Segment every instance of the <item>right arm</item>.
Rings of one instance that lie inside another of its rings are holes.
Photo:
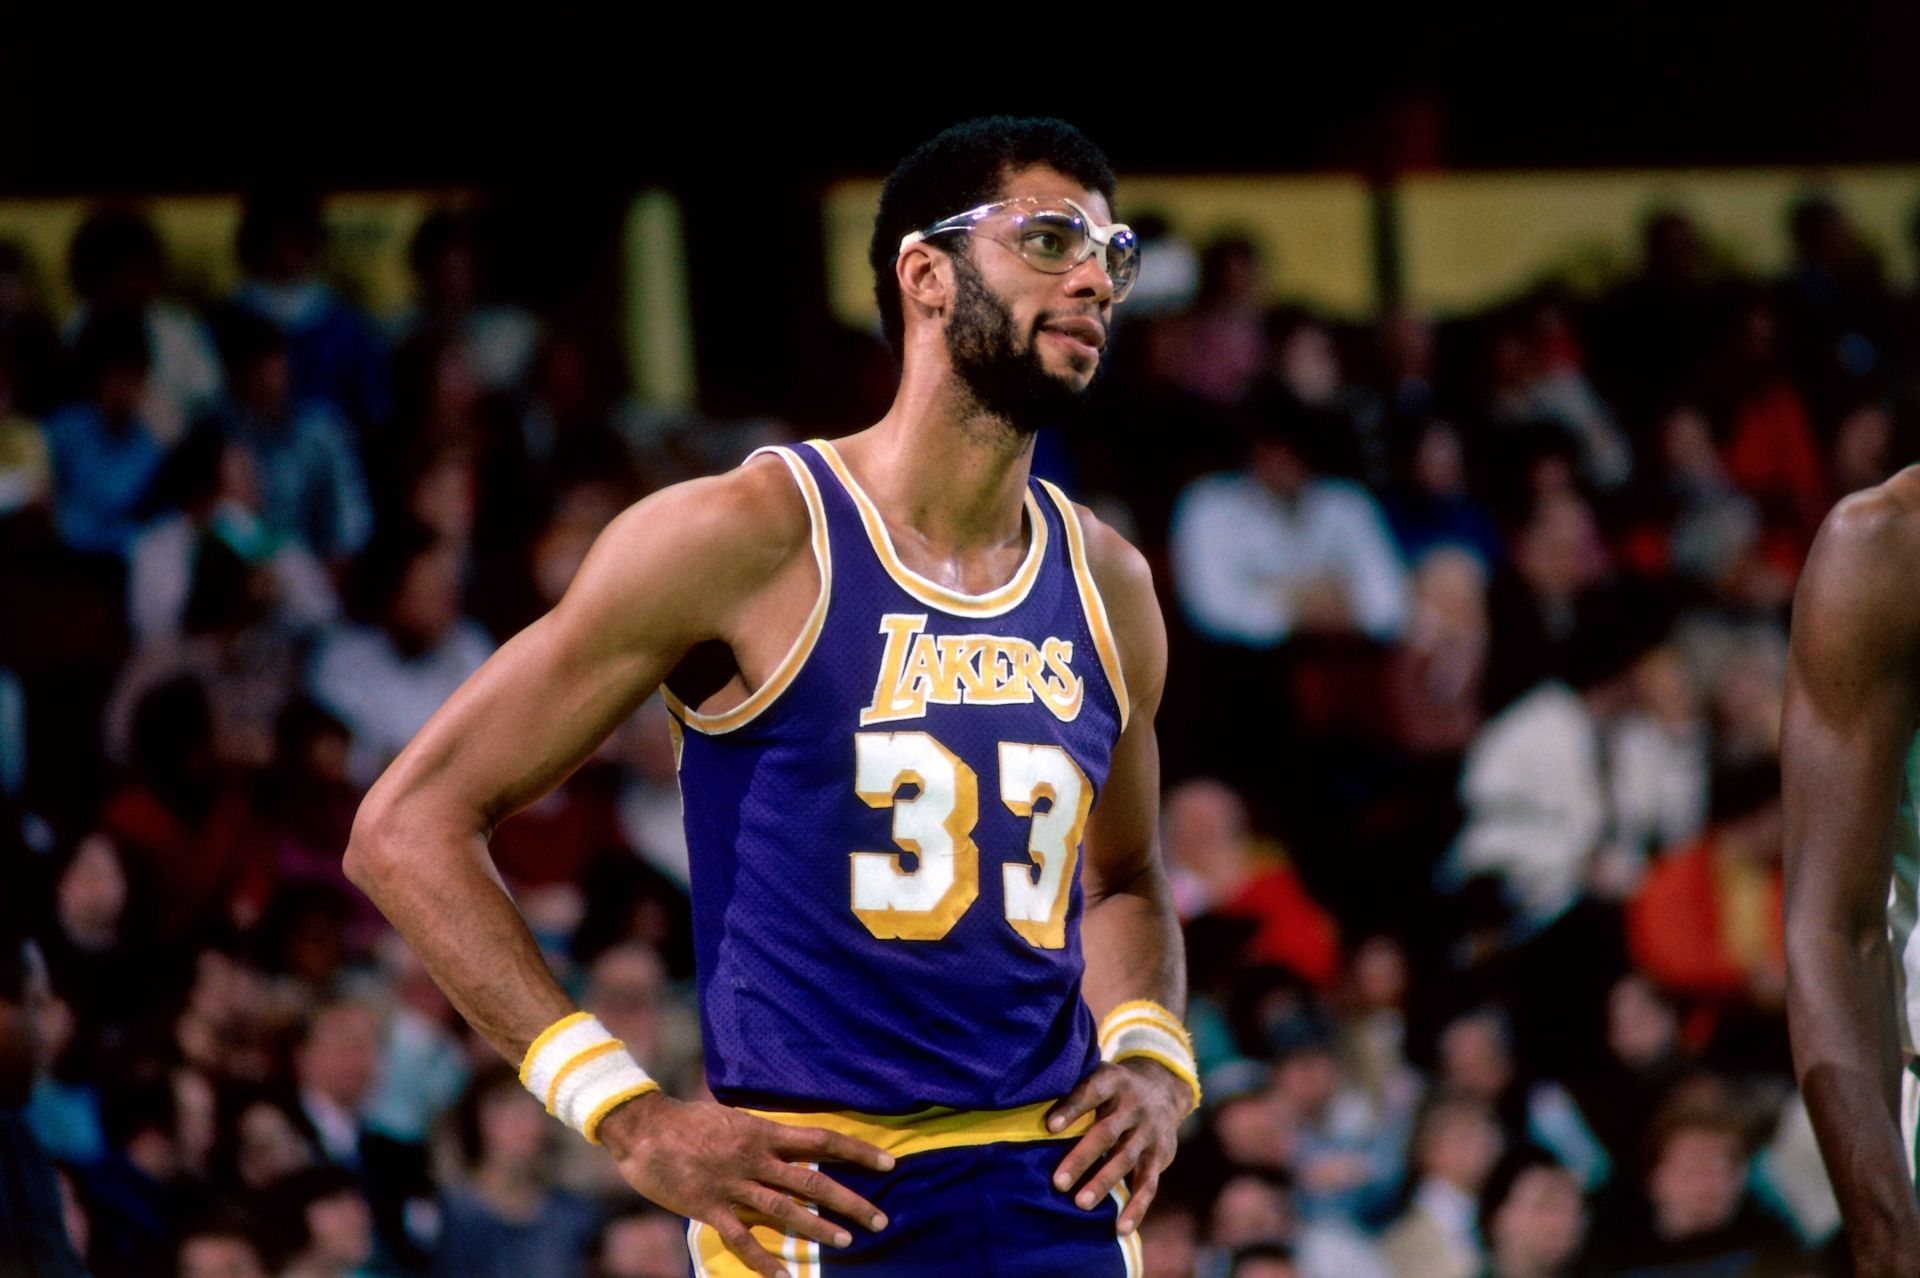
[[[1898,1123],[1901,1061],[1886,914],[1892,852],[1891,836],[1903,763],[1920,709],[1920,472],[1907,472],[1878,489],[1847,499],[1829,516],[1811,552],[1795,601],[1782,736],[1789,1022],[1796,1071],[1862,1275],[1920,1274],[1920,1214]]]
[[[554,979],[487,855],[492,828],[560,783],[662,682],[694,644],[712,639],[730,643],[746,677],[756,674],[736,639],[765,627],[778,600],[817,586],[804,507],[783,464],[771,461],[662,490],[625,512],[599,537],[559,605],[507,643],[451,696],[378,779],[356,815],[345,870],[393,922],[461,1013],[504,1057],[517,1064],[542,1030],[576,1009]],[[600,1127],[632,1186],[678,1213],[708,1222],[746,1262],[765,1275],[784,1272],[741,1223],[779,1221],[782,1227],[833,1244],[845,1233],[836,1223],[806,1211],[788,1195],[797,1194],[866,1224],[879,1215],[871,1205],[798,1161],[853,1161],[881,1169],[890,1161],[869,1146],[824,1132],[781,1127],[716,1104],[683,1105],[654,1092],[618,1106]]]

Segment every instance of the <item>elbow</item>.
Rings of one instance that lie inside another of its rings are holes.
[[[387,803],[377,787],[363,799],[356,813],[342,863],[343,870],[350,882],[369,896],[377,898],[380,886],[391,880],[400,860],[395,851],[394,829],[396,821],[392,803]]]

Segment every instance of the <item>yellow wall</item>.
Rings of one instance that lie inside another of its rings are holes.
[[[1864,167],[1826,170],[1764,169],[1426,175],[1406,178],[1400,186],[1400,221],[1407,300],[1428,312],[1460,311],[1503,299],[1548,276],[1569,277],[1577,286],[1596,287],[1638,262],[1640,229],[1649,212],[1669,205],[1691,214],[1713,251],[1742,272],[1764,275],[1777,272],[1791,259],[1787,217],[1793,202],[1810,191],[1833,194],[1867,243],[1881,254],[1895,283],[1911,282],[1915,265],[1905,228],[1920,202],[1920,167]]]
[[[380,316],[402,309],[413,293],[406,261],[406,248],[418,224],[435,208],[461,202],[458,194],[443,192],[355,192],[329,196],[323,213],[329,232],[328,274],[343,288]],[[162,241],[175,287],[190,298],[211,299],[226,293],[238,280],[233,244],[243,205],[236,195],[158,196],[136,202],[152,221]],[[0,238],[19,242],[32,260],[42,292],[56,314],[64,316],[75,302],[67,280],[67,249],[73,234],[96,201],[78,198],[0,199]]]
[[[1149,210],[1162,214],[1179,234],[1197,244],[1226,230],[1245,232],[1265,249],[1268,282],[1274,300],[1302,301],[1336,314],[1358,317],[1370,312],[1374,304],[1374,275],[1368,189],[1360,179],[1341,176],[1245,178],[1129,177],[1120,186],[1121,219]],[[863,328],[876,323],[871,274],[866,255],[881,185],[876,179],[840,182],[827,191],[823,209],[830,304],[841,321]]]

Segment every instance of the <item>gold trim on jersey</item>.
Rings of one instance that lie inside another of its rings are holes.
[[[719,1234],[703,1222],[690,1220],[687,1233],[689,1253],[693,1261],[696,1278],[758,1278],[758,1273],[727,1249]],[[821,1245],[814,1240],[786,1233],[769,1225],[753,1225],[750,1231],[755,1241],[785,1263],[792,1278],[821,1278]]]
[[[875,1115],[850,1111],[794,1112],[747,1109],[743,1112],[788,1126],[813,1127],[845,1134],[878,1147],[898,1158],[937,1150],[997,1143],[1063,1140],[1080,1135],[1092,1127],[1097,1115],[1086,1113],[1058,1133],[1047,1130],[1044,1117],[1056,1102],[1047,1101],[1005,1110],[957,1110],[935,1107],[905,1115]]]
[[[1030,488],[1024,493],[1024,506],[1032,531],[1028,553],[1013,578],[1000,588],[981,595],[972,595],[943,586],[911,570],[900,560],[878,508],[855,480],[831,440],[817,439],[807,442],[825,460],[854,503],[874,549],[884,568],[900,587],[917,601],[953,614],[976,617],[999,616],[1023,602],[1038,576],[1050,534],[1043,514]]]
[[[829,610],[831,594],[831,552],[824,504],[812,474],[799,457],[786,447],[769,445],[755,450],[746,460],[765,452],[778,456],[793,475],[807,507],[811,528],[811,547],[820,576],[819,593],[804,626],[766,683],[733,708],[710,715],[693,710],[662,684],[660,691],[669,708],[688,726],[707,735],[728,733],[750,722],[779,696],[798,674],[819,638]]]
[[[1125,731],[1130,711],[1130,703],[1119,655],[1103,600],[1088,562],[1082,528],[1071,502],[1058,487],[1043,478],[1041,483],[1060,510],[1067,534],[1068,548],[1084,613],[1100,660],[1118,704],[1121,730]]]

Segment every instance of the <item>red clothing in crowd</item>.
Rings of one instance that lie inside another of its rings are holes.
[[[1251,959],[1285,966],[1320,987],[1328,986],[1337,978],[1340,968],[1339,930],[1330,916],[1309,897],[1290,864],[1270,863],[1253,875],[1232,898],[1217,908],[1220,914],[1256,920],[1260,926],[1249,942],[1248,953]]]
[[[1710,831],[1704,838],[1662,857],[1650,870],[1626,910],[1629,949],[1637,966],[1676,994],[1713,999],[1744,997],[1757,970],[1780,970],[1784,962],[1782,915],[1782,875],[1778,865],[1766,867],[1715,856],[1715,837]]]

